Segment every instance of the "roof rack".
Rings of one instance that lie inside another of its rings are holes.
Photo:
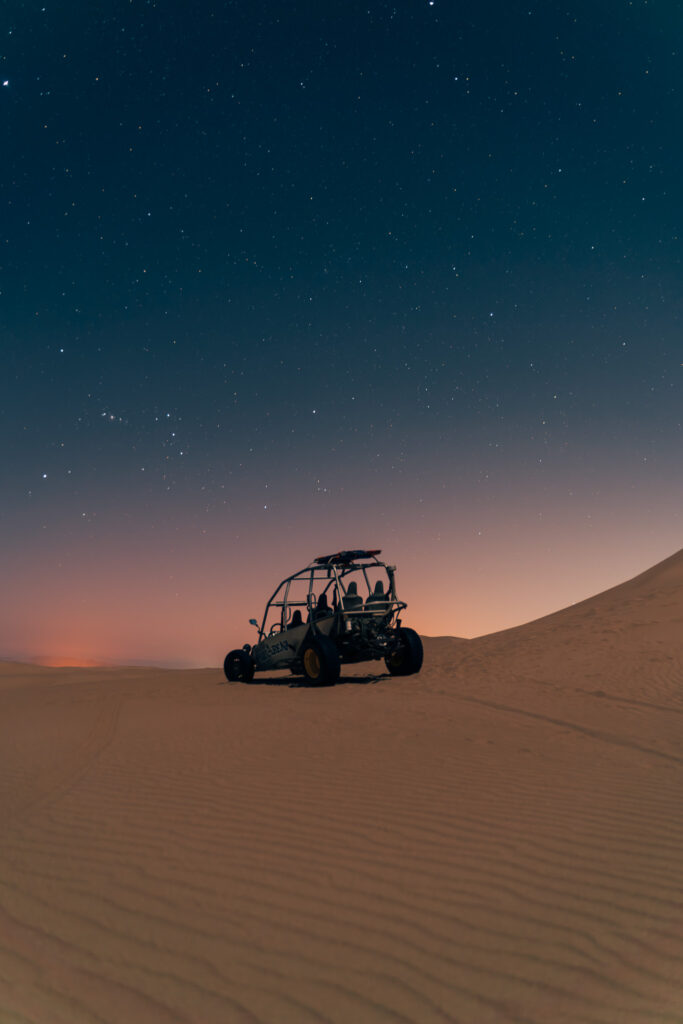
[[[328,555],[315,558],[314,562],[319,565],[342,564],[348,564],[358,559],[374,557],[382,553],[380,549],[375,549],[371,550],[347,550]]]

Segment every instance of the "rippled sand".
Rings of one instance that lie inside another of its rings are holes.
[[[56,669],[0,664],[0,1021],[57,1024],[182,1021],[203,1024],[306,1022],[618,1023],[683,1022],[683,551],[631,582],[535,623],[477,640],[427,639],[422,674],[394,680],[377,664],[344,671],[340,685],[316,691],[281,674],[247,685],[225,683],[220,670]]]

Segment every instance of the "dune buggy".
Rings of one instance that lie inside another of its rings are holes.
[[[229,652],[223,662],[227,680],[250,682],[255,672],[288,669],[295,675],[303,675],[313,684],[332,685],[339,677],[341,665],[383,659],[390,674],[402,676],[419,672],[423,659],[422,641],[414,630],[402,625],[399,615],[408,606],[396,596],[395,567],[378,560],[379,550],[349,550],[317,558],[305,568],[284,579],[268,601],[261,624],[251,618],[250,623],[258,629],[258,642]]]

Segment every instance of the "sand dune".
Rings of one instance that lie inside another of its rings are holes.
[[[220,670],[56,669],[0,664],[0,1021],[48,1024],[91,1022],[453,1022],[620,1022],[683,1022],[683,551],[639,577],[571,608],[519,628],[471,641],[440,638],[425,641],[425,667],[418,677],[394,679],[357,666],[335,688],[314,690],[275,676],[259,685],[224,684]]]

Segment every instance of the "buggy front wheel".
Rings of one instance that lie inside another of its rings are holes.
[[[254,674],[254,663],[252,657],[244,649],[237,649],[228,653],[224,660],[224,673],[228,681],[241,681],[247,683],[252,681]]]
[[[340,672],[340,659],[335,645],[326,635],[310,639],[306,642],[301,653],[301,661],[305,677],[312,683],[319,685],[332,685],[338,681]]]

